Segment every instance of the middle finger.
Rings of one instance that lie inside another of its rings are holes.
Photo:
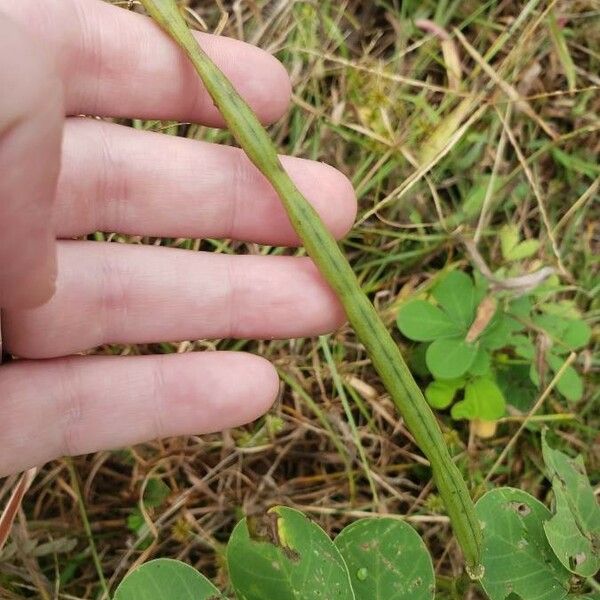
[[[63,156],[55,210],[58,235],[62,237],[76,237],[99,230],[130,234],[163,237],[222,237],[272,245],[294,245],[298,239],[273,188],[240,149],[133,129],[90,119],[69,119],[65,128]],[[323,163],[291,157],[281,157],[284,167],[336,237],[341,237],[351,228],[356,212],[356,200],[351,184],[343,174]]]

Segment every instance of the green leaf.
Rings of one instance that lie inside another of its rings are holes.
[[[538,307],[542,312],[569,320],[581,320],[581,315],[574,301],[570,300],[562,300],[558,301],[538,303]]]
[[[456,225],[467,221],[479,214],[483,205],[490,183],[490,175],[486,174],[484,175],[477,175],[473,185],[465,196],[458,213],[449,215],[448,222]],[[498,198],[501,194],[502,187],[506,181],[506,177],[501,176],[497,176],[493,183],[493,197]]]
[[[584,321],[580,320],[566,319],[550,314],[536,314],[531,318],[535,325],[547,332],[555,343],[557,349],[561,349],[565,351],[574,350],[586,346],[591,338],[591,329]]]
[[[542,436],[542,447],[544,459],[555,497],[555,515],[543,525],[548,541],[554,552],[565,568],[582,577],[592,577],[600,568],[600,510],[586,473],[582,457],[572,458],[560,451],[549,447],[545,431]]]
[[[128,529],[133,532],[136,533],[144,526],[145,522],[142,514],[139,508],[135,508],[129,516],[128,516],[126,521]]]
[[[580,400],[583,394],[583,384],[582,380],[576,371],[572,366],[568,366],[556,384],[557,389],[567,400],[575,402]],[[561,358],[549,352],[546,357],[549,365],[554,373],[558,373],[565,361]]]
[[[483,544],[482,563],[485,569],[481,584],[491,600],[506,600],[510,598],[520,598],[528,600],[561,600],[568,597],[571,575],[557,559],[547,541],[542,525],[551,515],[547,508],[539,501],[523,491],[511,488],[496,488],[485,494],[476,504],[476,511],[483,527]]]
[[[550,11],[547,18],[548,28],[549,32],[564,74],[567,80],[568,88],[569,92],[573,93],[576,89],[577,85],[577,79],[576,68],[572,58],[562,26],[559,24],[554,12]]]
[[[533,405],[538,395],[538,390],[533,384],[530,378],[530,370],[529,365],[510,364],[498,369],[496,373],[498,386],[499,386],[507,402],[523,413],[528,411]]]
[[[591,338],[592,333],[591,329],[587,323],[581,320],[567,320],[568,325],[563,333],[562,340],[563,344],[567,347],[568,350],[575,350],[587,346]]]
[[[499,237],[500,239],[502,256],[507,260],[510,253],[517,245],[519,241],[519,231],[518,227],[511,225],[504,225],[499,232]]]
[[[522,296],[511,301],[508,308],[508,312],[513,315],[520,318],[528,318],[533,308],[533,304],[529,296]]]
[[[411,372],[412,372],[420,377],[425,378],[429,377],[430,373],[426,364],[426,353],[429,343],[420,343],[410,350],[409,358],[409,364]]]
[[[513,335],[509,341],[509,345],[513,346],[517,355],[521,357],[531,361],[535,358],[535,347],[531,340],[527,336],[523,335]]]
[[[454,419],[478,419],[486,421],[494,421],[505,415],[505,400],[501,390],[494,381],[488,378],[480,377],[467,383],[465,390],[465,398],[453,406],[451,414]]]
[[[427,548],[415,530],[405,522],[390,518],[367,518],[355,522],[345,528],[335,539],[335,544],[341,553],[348,568],[356,600],[433,600],[435,591],[435,579],[432,561]]]
[[[154,478],[150,478],[147,483],[144,492],[144,505],[148,508],[155,508],[162,505],[171,493],[171,489],[166,485],[162,479]]]
[[[461,337],[455,337],[453,338],[441,338],[434,341],[427,350],[426,357],[427,366],[436,379],[454,379],[463,376],[473,363],[475,359],[478,349],[477,345],[468,343]]]
[[[461,330],[466,331],[472,323],[475,316],[476,307],[475,298],[475,291],[473,280],[466,274],[460,271],[451,271],[440,280],[435,286],[432,291],[433,296],[451,319]]]
[[[515,319],[508,315],[500,313],[496,313],[492,320],[480,337],[480,342],[483,347],[490,350],[496,350],[507,346],[510,342],[511,337],[513,333],[520,331],[524,329],[524,325]]]
[[[593,162],[589,161],[575,153],[569,154],[557,148],[552,148],[551,153],[555,161],[561,164],[567,169],[576,171],[591,178],[594,178],[600,175],[600,167],[597,163],[597,161]]]
[[[452,336],[461,333],[460,328],[441,310],[437,307],[426,301],[417,299],[404,304],[400,309],[397,316],[397,322],[399,330],[408,338],[417,341],[431,341],[443,337]]]
[[[354,600],[355,596],[352,590],[348,571],[340,552],[324,531],[300,512],[286,507],[274,507],[261,517],[243,519],[236,526],[230,538],[227,548],[227,560],[231,583],[239,599],[247,600],[313,600],[325,592],[333,600]]]
[[[428,385],[425,391],[425,396],[430,405],[434,408],[442,410],[448,407],[453,401],[457,391],[464,386],[465,382],[464,379],[458,379],[452,380],[435,380]]]
[[[130,572],[119,585],[114,596],[114,600],[140,600],[144,598],[166,600],[224,600],[218,589],[205,577],[192,567],[179,561],[161,558],[146,563]]]
[[[536,253],[540,246],[540,242],[535,239],[529,239],[521,242],[511,249],[509,253],[505,257],[506,260],[511,261],[515,261],[522,260],[531,256]]]
[[[491,356],[489,352],[485,349],[480,346],[477,353],[474,361],[469,369],[469,373],[476,376],[482,376],[490,373],[491,367]]]

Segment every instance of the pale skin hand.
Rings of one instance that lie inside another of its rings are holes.
[[[68,240],[98,230],[164,237],[221,237],[277,245],[295,245],[298,241],[273,191],[238,149],[170,137],[71,116],[82,114],[191,121],[219,127],[221,119],[191,68],[170,40],[148,19],[95,0],[0,0],[0,300],[5,348],[23,359],[0,367],[0,477],[66,454],[78,454],[128,445],[158,437],[216,431],[251,421],[269,408],[279,389],[276,371],[266,360],[249,354],[219,352],[137,357],[68,356],[107,343],[135,343],[204,338],[284,338],[319,334],[333,329],[345,320],[339,304],[310,261],[297,258],[211,255],[172,249]],[[278,119],[287,109],[291,85],[281,65],[266,53],[237,41],[200,34],[200,41],[265,123]],[[283,164],[337,238],[345,234],[353,222],[357,203],[346,177],[321,163],[289,158]]]

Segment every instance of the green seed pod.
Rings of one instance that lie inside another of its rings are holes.
[[[448,451],[439,426],[421,391],[414,380],[396,344],[361,287],[340,248],[311,205],[298,190],[281,165],[275,147],[257,118],[229,81],[202,49],[188,28],[174,0],[140,0],[147,11],[155,20],[183,49],[190,59],[233,135],[250,159],[270,182],[279,195],[293,226],[310,256],[341,301],[349,320],[367,351],[376,370],[417,443],[430,462],[435,482],[443,499],[456,536],[465,556],[469,573],[476,578],[480,573],[481,531],[466,484]]]

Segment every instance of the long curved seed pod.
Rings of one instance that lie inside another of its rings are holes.
[[[308,253],[339,298],[350,321],[411,433],[430,462],[435,482],[443,499],[457,539],[463,550],[469,572],[477,577],[480,572],[481,531],[466,484],[448,452],[441,431],[433,414],[411,374],[396,344],[361,287],[336,241],[328,231],[311,205],[298,190],[281,165],[275,148],[268,135],[250,108],[239,95],[228,80],[202,49],[188,28],[174,0],[141,0],[148,13],[181,47],[187,54],[235,138],[251,160],[270,182],[277,192],[293,225]]]

